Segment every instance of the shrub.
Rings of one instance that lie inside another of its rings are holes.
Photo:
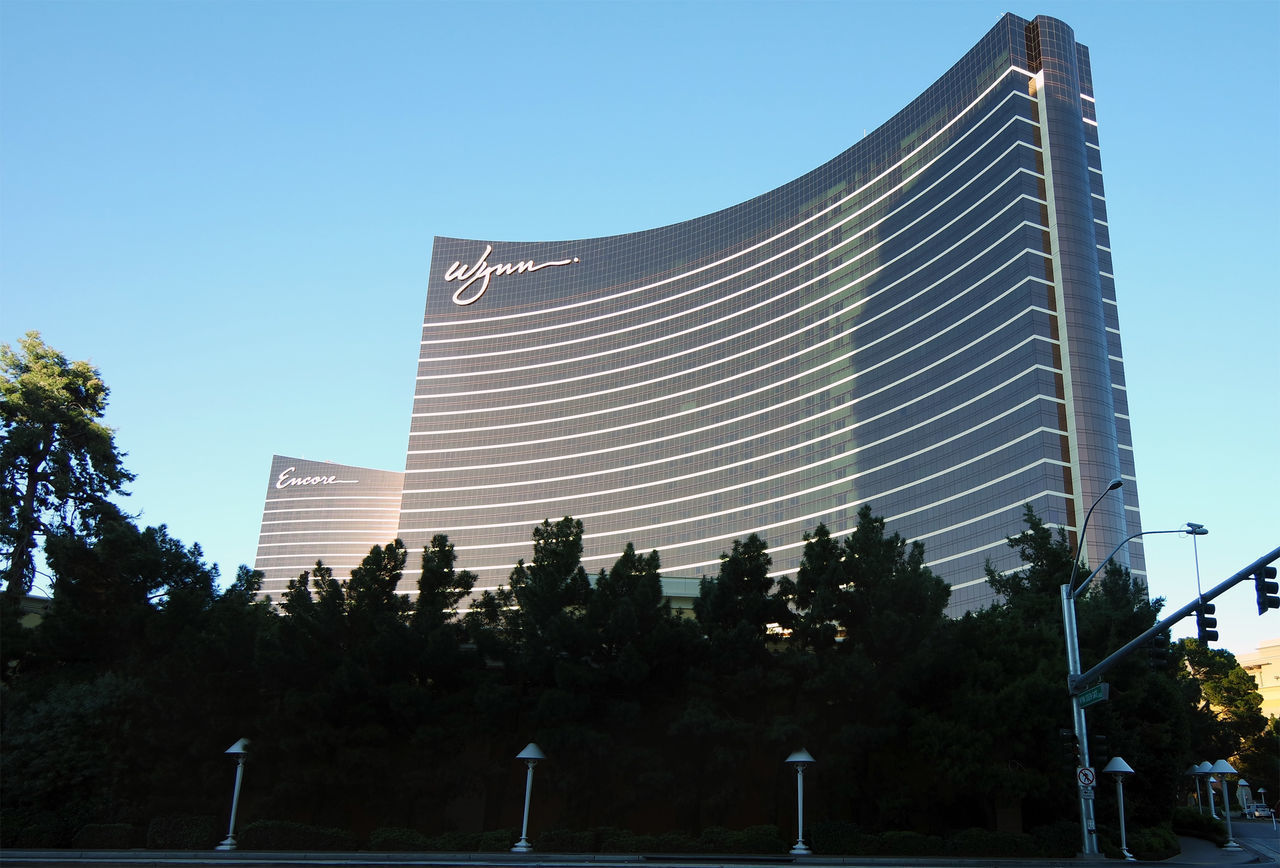
[[[348,851],[358,849],[359,842],[355,835],[345,830],[312,826],[306,824],[288,821],[261,820],[250,824],[237,837],[238,846],[242,849],[255,850],[299,850]]]
[[[1172,820],[1172,829],[1175,834],[1205,839],[1213,842],[1220,846],[1225,846],[1228,840],[1224,823],[1208,815],[1202,814],[1196,808],[1179,807],[1174,809]]]
[[[628,852],[647,853],[656,852],[658,845],[657,838],[653,836],[637,834],[627,830],[609,828],[599,830],[598,852],[607,853]]]
[[[595,836],[589,831],[554,829],[543,833],[536,838],[536,849],[545,852],[553,852],[576,853],[593,852],[596,848]]]
[[[808,835],[808,842],[814,852],[829,855],[839,855],[870,854],[874,849],[869,843],[868,836],[861,832],[855,824],[841,821],[824,821],[814,825]]]
[[[977,828],[971,828],[961,832],[950,839],[948,852],[955,855],[982,857],[1026,857],[1039,855],[1040,849],[1035,839],[1031,835],[1008,832],[998,832]]]
[[[150,849],[173,850],[200,850],[211,849],[219,842],[217,819],[212,816],[176,816],[155,818],[149,823],[146,839],[146,846]]]
[[[1029,833],[1036,844],[1038,856],[1046,858],[1072,858],[1079,852],[1082,842],[1082,830],[1079,822],[1065,819],[1047,825],[1034,828]]]
[[[687,833],[679,832],[669,832],[657,836],[655,843],[655,852],[669,854],[686,854],[699,852],[699,841]]]
[[[480,833],[472,833],[455,831],[440,834],[429,839],[423,850],[438,852],[476,852],[480,847]]]
[[[754,853],[767,854],[788,852],[789,846],[776,825],[758,825],[730,833],[727,842],[730,853]]]
[[[490,852],[510,850],[519,838],[514,829],[501,829],[484,832],[479,835],[476,849],[482,852]]]
[[[879,835],[879,853],[896,856],[925,856],[940,855],[943,851],[943,841],[939,838],[908,831],[889,831]]]
[[[430,849],[430,840],[423,834],[413,829],[396,827],[385,827],[376,829],[370,834],[369,849],[377,851],[407,851],[422,852]]]
[[[1181,850],[1178,840],[1172,829],[1167,826],[1140,828],[1127,836],[1129,850],[1136,859],[1144,861],[1163,861],[1179,854]]]
[[[61,848],[67,846],[69,839],[69,832],[62,819],[50,812],[43,812],[32,814],[6,812],[0,825],[0,840],[5,848],[14,847],[41,849]]]
[[[77,831],[72,841],[73,848],[93,850],[110,849],[126,849],[133,846],[134,830],[132,826],[126,823],[113,823],[109,824],[87,824]]]

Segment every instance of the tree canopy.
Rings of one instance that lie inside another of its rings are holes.
[[[19,342],[16,350],[7,344],[0,345],[0,543],[6,594],[20,597],[31,589],[35,575],[38,537],[59,533],[89,536],[101,517],[115,512],[108,499],[134,478],[124,467],[111,430],[102,423],[109,391],[96,369],[87,361],[71,362],[43,342],[38,332],[30,331]]]
[[[819,760],[808,774],[807,814],[817,828],[940,834],[975,828],[1060,829],[1078,824],[1073,762],[1060,733],[1071,726],[1059,590],[1073,569],[1068,541],[1027,508],[1025,531],[1008,541],[1023,556],[1021,570],[986,574],[1001,602],[952,620],[944,615],[950,588],[929,570],[923,545],[906,541],[864,505],[854,532],[838,538],[821,524],[805,535],[802,563],[794,576],[774,573],[767,540],[754,534],[727,547],[716,573],[703,579],[690,618],[664,599],[660,556],[627,544],[612,567],[589,577],[581,564],[584,523],[569,516],[532,528],[530,558],[514,566],[507,585],[479,592],[444,534],[413,552],[399,539],[375,547],[347,577],[316,561],[275,602],[260,596],[261,575],[243,566],[225,588],[199,547],[172,538],[164,526],[140,527],[109,500],[130,477],[99,419],[107,391],[86,363],[68,363],[29,335],[20,354],[5,349],[4,539],[9,601],[27,588],[35,547],[43,536],[54,596],[41,624],[19,628],[13,606],[4,606],[0,846],[67,844],[80,827],[110,822],[144,828],[154,817],[225,815],[226,745],[248,736],[253,770],[240,816],[338,826],[364,835],[376,826],[402,826],[434,834],[513,827],[520,819],[522,780],[513,755],[535,739],[550,757],[541,780],[543,815],[568,830],[613,827],[657,834],[788,822],[795,790],[782,758],[803,745]],[[1203,758],[1231,758],[1256,786],[1280,793],[1275,723],[1263,721],[1254,684],[1229,653],[1186,639],[1166,658],[1135,655],[1110,670],[1111,701],[1089,708],[1090,730],[1109,739],[1094,755],[1095,766],[1118,753],[1140,771],[1128,788],[1130,814],[1141,826],[1163,825],[1186,796],[1183,768]],[[1126,570],[1112,566],[1077,604],[1082,657],[1096,661],[1155,623],[1162,606]],[[423,566],[416,589],[400,587],[410,562]],[[50,405],[80,393],[97,395],[78,409]],[[1102,787],[1098,817],[1112,816]]]

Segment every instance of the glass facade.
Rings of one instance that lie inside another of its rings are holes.
[[[333,569],[334,577],[345,578],[362,561],[373,545],[384,545],[396,538],[404,474],[276,455],[272,460],[255,566],[265,574],[261,593],[279,602],[290,581],[313,567],[318,559]]]
[[[991,602],[983,564],[1006,570],[1020,566],[1005,539],[1022,531],[1024,505],[1071,533],[1112,477],[1124,476],[1126,487],[1099,506],[1089,524],[1089,560],[1098,564],[1122,538],[1140,529],[1088,51],[1059,20],[1005,16],[960,62],[896,116],[828,163],[771,192],[715,214],[621,236],[529,243],[437,237],[434,243],[397,533],[414,551],[444,532],[481,588],[504,584],[516,560],[530,557],[532,526],[567,515],[584,521],[587,572],[610,566],[627,544],[660,552],[665,576],[712,576],[732,542],[755,532],[767,540],[779,575],[796,569],[806,533],[822,522],[836,535],[850,532],[864,503],[907,539],[923,541],[929,566],[952,586],[953,613]],[[1142,576],[1141,549],[1136,544],[1121,555]]]

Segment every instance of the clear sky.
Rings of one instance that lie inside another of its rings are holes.
[[[226,577],[253,558],[272,453],[402,470],[432,236],[552,241],[642,230],[712,212],[771,189],[830,159],[889,118],[957,61],[1005,12],[1062,17],[1091,50],[1143,519],[1148,530],[1201,522],[1211,533],[1198,541],[1201,581],[1207,590],[1280,543],[1280,168],[1280,2],[1049,2],[1020,7],[990,2],[300,2],[216,0],[0,0],[0,342],[35,329],[71,359],[91,359],[113,391],[107,418],[138,477],[125,506],[188,543],[199,542]],[[1147,538],[1151,591],[1178,608],[1196,593],[1191,539],[1165,534]],[[1218,600],[1223,645],[1241,653],[1280,633],[1280,610],[1258,618],[1251,583]]]

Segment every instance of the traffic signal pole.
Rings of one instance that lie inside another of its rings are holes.
[[[1254,580],[1254,574],[1264,574],[1269,564],[1280,559],[1279,546],[1242,569],[1235,574],[1130,641],[1087,671],[1080,674],[1068,675],[1068,686],[1073,698],[1117,663],[1138,648],[1143,646],[1155,635],[1168,629],[1174,624],[1197,611],[1201,604],[1212,600],[1242,581]],[[1077,641],[1074,636],[1068,640],[1068,646]],[[1078,649],[1075,654],[1079,657]]]
[[[1079,693],[1073,689],[1070,694],[1073,722],[1079,757],[1077,778],[1082,826],[1082,854],[1086,857],[1098,857],[1099,851],[1097,840],[1092,783],[1087,784],[1079,778],[1080,770],[1091,769],[1085,712],[1080,702]],[[1065,584],[1060,587],[1062,604],[1068,662],[1068,684],[1073,685],[1073,679],[1080,679],[1081,666],[1076,619],[1075,601],[1070,584]]]
[[[1078,588],[1073,588],[1071,582],[1060,587],[1068,663],[1068,687],[1072,708],[1073,724],[1079,752],[1078,784],[1082,827],[1082,855],[1087,858],[1099,858],[1094,809],[1094,790],[1093,771],[1090,759],[1086,717],[1079,695],[1117,663],[1183,618],[1198,611],[1207,603],[1242,581],[1254,580],[1258,587],[1260,614],[1268,607],[1276,607],[1280,601],[1270,596],[1275,586],[1270,580],[1275,577],[1275,570],[1267,565],[1280,559],[1280,546],[1241,570],[1206,593],[1201,593],[1195,599],[1126,644],[1087,671],[1083,672],[1078,640],[1075,600],[1102,567],[1090,574]],[[1177,531],[1198,534],[1204,532],[1202,527],[1194,525],[1192,531]],[[1152,531],[1156,533],[1176,531]]]

